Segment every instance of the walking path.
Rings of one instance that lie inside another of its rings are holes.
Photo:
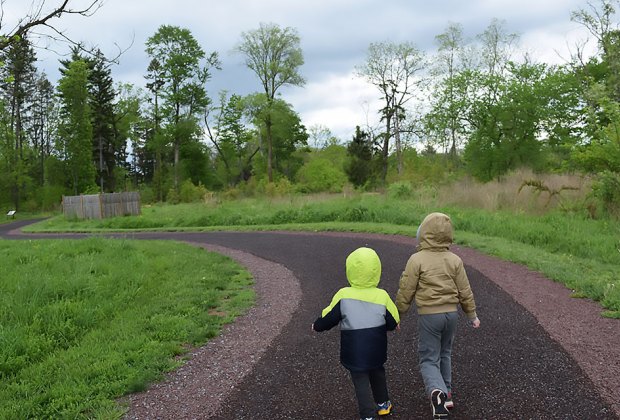
[[[257,312],[251,312],[225,331],[220,340],[227,345],[227,359],[243,369],[215,405],[201,404],[221,380],[212,375],[213,366],[207,351],[189,361],[187,375],[173,374],[165,384],[156,385],[148,392],[132,397],[128,418],[303,419],[356,419],[356,406],[347,372],[338,363],[339,340],[337,329],[321,334],[311,333],[309,326],[337,289],[346,285],[344,258],[358,246],[370,246],[379,253],[383,266],[382,286],[394,297],[400,273],[415,244],[408,238],[377,235],[257,232],[253,233],[216,232],[212,233],[152,233],[121,235],[138,239],[176,239],[218,248],[218,252],[227,253],[249,267],[255,276],[260,299]],[[478,304],[482,327],[476,331],[467,327],[461,318],[453,354],[453,365],[456,408],[452,419],[620,419],[620,320],[600,318],[600,307],[591,301],[571,299],[566,289],[521,266],[485,256],[473,250],[454,246],[453,250],[463,257]],[[401,331],[389,337],[388,383],[395,411],[391,419],[424,419],[430,416],[416,362],[415,345],[416,341],[415,314],[408,314],[402,321]],[[23,222],[0,226],[0,236],[18,239],[16,230]],[[279,286],[260,287],[273,278],[280,279]],[[234,325],[253,322],[251,329],[235,330]],[[193,380],[202,391],[187,386]],[[165,402],[159,399],[165,394],[172,397]],[[29,239],[49,235],[27,235]],[[267,269],[257,276],[259,267]],[[165,411],[175,405],[177,411]],[[187,407],[183,415],[178,407]]]

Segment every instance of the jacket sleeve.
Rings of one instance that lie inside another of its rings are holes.
[[[388,331],[394,330],[400,322],[400,316],[397,308],[395,304],[385,291],[386,307],[386,327]]]
[[[390,311],[386,311],[386,329],[389,331],[393,331],[397,326],[399,322],[397,321]],[[396,316],[398,317],[398,313]]]
[[[340,308],[340,301],[334,305],[330,305],[330,310],[326,313],[316,319],[314,323],[314,331],[321,332],[330,329],[339,324],[342,318]]]
[[[399,313],[404,314],[409,310],[414,299],[419,279],[419,264],[414,262],[412,256],[407,263],[405,269],[401,275],[399,283],[399,289],[396,296],[395,303]]]
[[[458,290],[458,294],[459,302],[468,319],[474,319],[477,317],[476,310],[476,306],[473,293],[466,273],[462,261],[460,258],[456,267],[455,280],[454,278],[455,284]]]

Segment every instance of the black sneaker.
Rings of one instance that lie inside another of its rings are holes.
[[[446,394],[440,390],[437,389],[431,392],[431,404],[433,416],[433,419],[448,419],[449,412],[445,405],[447,400]]]

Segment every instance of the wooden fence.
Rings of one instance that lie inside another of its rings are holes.
[[[140,196],[138,192],[124,192],[120,193],[112,193],[72,196],[63,196],[62,200],[63,212],[66,218],[91,219],[100,219],[110,217],[141,214],[140,200]]]

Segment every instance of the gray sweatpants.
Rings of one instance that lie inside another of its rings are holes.
[[[452,346],[456,330],[458,315],[457,311],[448,313],[421,315],[418,316],[418,331],[419,335],[418,350],[419,365],[425,386],[426,394],[430,395],[433,390],[437,389],[441,390],[446,394],[451,391],[451,356]]]

